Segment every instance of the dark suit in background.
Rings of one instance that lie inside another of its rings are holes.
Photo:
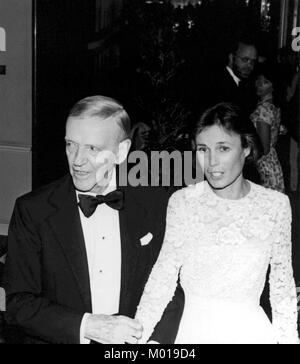
[[[228,102],[233,104],[239,107],[247,118],[255,110],[256,102],[256,97],[254,85],[254,81],[252,78],[245,80],[241,80],[238,85],[228,70],[225,68],[214,73],[211,77],[208,87],[208,98],[209,108],[221,102]]]
[[[256,128],[250,120],[251,113],[255,110],[256,102],[255,84],[252,78],[241,80],[238,85],[226,67],[220,71],[213,74],[210,82],[209,83],[208,90],[207,106],[210,107],[222,102],[227,102],[235,105],[239,107],[244,116],[245,123],[252,133],[256,135]],[[244,170],[245,177],[255,183],[260,184],[260,177],[256,167],[254,164],[246,164]],[[258,142],[259,144],[259,138],[257,138]]]

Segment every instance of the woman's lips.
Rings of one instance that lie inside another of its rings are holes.
[[[222,179],[224,174],[223,172],[209,172],[209,176],[210,175],[212,179],[217,180]]]

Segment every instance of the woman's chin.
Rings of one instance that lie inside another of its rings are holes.
[[[206,179],[208,180],[208,182],[213,189],[222,189],[226,187],[226,185],[225,181],[221,180]]]

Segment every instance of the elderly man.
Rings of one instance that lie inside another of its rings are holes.
[[[122,105],[112,99],[96,96],[79,101],[71,111],[66,124],[66,150],[70,174],[60,180],[27,195],[17,200],[9,230],[8,254],[6,266],[7,318],[9,324],[21,329],[25,335],[25,342],[30,343],[44,342],[49,343],[86,343],[95,342],[107,344],[129,343],[134,345],[141,336],[143,327],[133,318],[147,279],[159,253],[163,241],[168,194],[160,188],[125,187],[118,188],[118,166],[125,161],[130,147],[130,120]],[[162,325],[158,328],[152,339],[159,342],[172,342],[175,338],[182,312],[183,298],[180,293],[171,304]],[[114,155],[116,160],[106,157]]]

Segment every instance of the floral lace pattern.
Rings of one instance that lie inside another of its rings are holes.
[[[179,191],[171,197],[168,209],[166,235],[159,258],[153,269],[138,308],[136,317],[143,325],[144,331],[141,343],[147,342],[168,304],[172,299],[176,290],[178,275],[185,293],[187,302],[213,302],[218,301],[250,303],[259,307],[260,297],[264,287],[269,264],[271,264],[270,285],[270,295],[273,317],[273,329],[278,343],[298,343],[297,322],[297,304],[296,291],[291,262],[291,212],[288,198],[282,194],[251,183],[251,192],[241,200],[225,200],[214,194],[206,181]]]

